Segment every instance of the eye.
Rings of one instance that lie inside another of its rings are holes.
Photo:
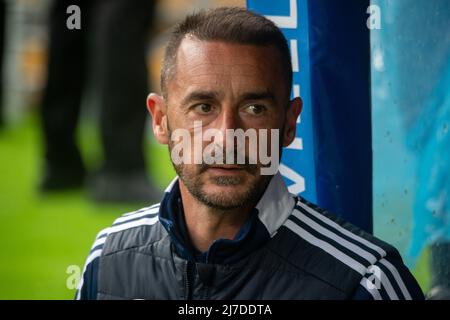
[[[262,105],[254,104],[255,105],[250,105],[245,108],[245,111],[250,114],[253,115],[259,115],[266,111],[266,107]]]
[[[202,103],[194,106],[193,109],[196,113],[201,114],[207,114],[211,113],[212,109],[213,109],[211,105],[210,104],[206,104]]]

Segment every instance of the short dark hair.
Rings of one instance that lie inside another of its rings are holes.
[[[276,48],[281,55],[281,63],[285,73],[288,86],[288,92],[291,93],[292,77],[292,67],[289,47],[286,39],[279,28],[271,21],[265,17],[242,8],[234,7],[222,7],[213,9],[203,10],[187,16],[183,21],[176,25],[171,35],[165,50],[161,73],[161,89],[164,96],[167,96],[167,83],[173,75],[176,64],[178,48],[186,35],[191,35],[200,40],[211,41],[221,41],[240,44],[248,44],[260,46],[272,46]]]

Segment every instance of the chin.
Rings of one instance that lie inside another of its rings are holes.
[[[248,186],[243,184],[233,185],[220,185],[212,183],[205,185],[204,192],[213,196],[233,197],[238,195],[241,194],[246,194],[250,191],[248,190]]]
[[[216,207],[224,208],[232,208],[241,207],[247,203],[252,196],[252,191],[250,187],[245,184],[233,185],[217,185],[212,183],[204,186],[202,192],[205,198],[208,202]]]
[[[209,206],[214,208],[227,210],[228,209],[233,209],[238,208],[244,206],[247,201],[247,199],[242,198],[242,193],[220,192],[216,193],[209,193],[205,194],[205,198],[201,200]]]

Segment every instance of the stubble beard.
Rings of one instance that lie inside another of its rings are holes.
[[[257,172],[261,169],[256,165],[248,164],[248,162],[240,166],[253,178],[247,180],[248,186],[245,190],[241,190],[232,194],[220,192],[210,193],[206,191],[205,181],[203,180],[204,174],[211,166],[203,163],[195,165],[190,165],[191,169],[185,164],[175,164],[172,160],[172,164],[178,176],[185,186],[190,194],[198,201],[208,207],[222,211],[233,210],[241,207],[254,206],[261,197],[270,181],[273,176],[265,176],[261,175],[257,176]],[[217,186],[222,186],[227,187],[238,186],[245,183],[241,177],[221,176],[208,177],[209,182]],[[174,143],[170,139],[169,144],[169,152],[171,153]],[[169,128],[170,137],[171,132]]]

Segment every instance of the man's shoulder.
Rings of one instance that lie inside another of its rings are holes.
[[[144,245],[150,241],[156,242],[164,237],[164,231],[159,222],[159,204],[155,204],[132,212],[125,213],[115,220],[110,227],[105,228],[98,233],[87,258],[84,266],[82,278],[80,280],[76,295],[76,299],[97,299],[97,276],[99,268],[99,262],[101,257],[131,248],[135,248]]]
[[[101,231],[97,237],[97,242],[99,237],[105,237],[102,255],[106,255],[118,251],[133,247],[137,247],[161,240],[167,233],[159,221],[159,213],[160,203],[147,207],[145,207],[135,211],[126,213],[122,215],[113,222],[111,226]]]
[[[290,247],[289,253],[286,257],[290,264],[297,265],[299,269],[304,271],[349,293],[357,286],[366,286],[370,289],[374,286],[369,282],[373,280],[380,281],[383,290],[368,290],[372,294],[377,295],[381,292],[391,298],[410,298],[409,288],[417,289],[417,284],[404,264],[398,251],[391,245],[321,208],[299,197],[291,214],[284,224],[284,245]]]

